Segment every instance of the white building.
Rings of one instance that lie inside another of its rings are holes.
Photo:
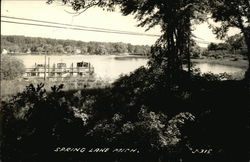
[[[5,49],[4,48],[1,52],[1,54],[7,54],[9,52]]]
[[[75,52],[76,54],[80,54],[81,52],[81,50],[80,49],[76,49]]]

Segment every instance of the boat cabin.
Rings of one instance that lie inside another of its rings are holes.
[[[44,64],[36,64],[35,67],[38,68],[44,68]]]
[[[57,63],[57,68],[66,68],[66,63]]]
[[[83,67],[88,68],[90,66],[88,62],[82,62],[84,61],[80,62],[77,62],[77,67]]]

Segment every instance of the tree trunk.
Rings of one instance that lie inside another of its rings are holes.
[[[250,29],[246,30],[245,30],[244,34],[245,40],[247,47],[247,51],[248,63],[248,65],[249,63],[248,68],[245,74],[245,79],[246,79],[249,91],[250,91]]]

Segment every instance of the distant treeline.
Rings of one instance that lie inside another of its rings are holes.
[[[247,50],[247,48],[245,40],[242,34],[236,34],[232,36],[231,36],[226,39],[224,43],[210,43],[207,48],[208,50],[208,51],[225,50],[232,51],[234,52],[238,50]]]
[[[150,46],[146,45],[133,45],[120,42],[115,43],[95,42],[87,42],[71,40],[65,40],[45,38],[36,37],[14,36],[1,36],[1,52],[8,53],[12,53],[19,54],[17,53],[28,54],[41,54],[45,53],[50,54],[86,54],[95,55],[118,54],[123,54],[127,53],[131,54],[148,55],[150,52]]]

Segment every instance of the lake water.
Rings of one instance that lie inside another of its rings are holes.
[[[72,62],[75,67],[77,62],[82,62],[80,61],[88,62],[93,65],[97,77],[100,77],[105,80],[111,80],[117,79],[120,75],[124,74],[128,74],[136,69],[141,66],[145,66],[147,63],[147,59],[143,58],[137,58],[121,59],[121,57],[119,57],[112,55],[105,56],[93,55],[75,55],[71,56],[65,55],[60,56],[58,55],[55,55],[51,56],[47,56],[47,65],[48,63],[48,57],[50,61],[50,67],[52,67],[53,63],[58,64],[56,63],[62,62],[66,63],[67,67],[71,67]],[[30,55],[23,55],[21,56],[14,56],[22,60],[26,67],[27,68],[29,68],[34,67],[35,63],[40,64],[44,64],[46,58],[42,55],[36,55],[38,56]]]
[[[53,63],[57,64],[55,63],[63,62],[67,64],[67,67],[70,67],[72,63],[76,66],[76,63],[82,61],[86,62],[90,62],[93,66],[95,70],[97,77],[101,77],[102,79],[112,81],[116,79],[121,75],[124,74],[128,74],[141,66],[146,66],[148,60],[145,58],[132,58],[122,57],[111,55],[106,56],[92,55],[63,55],[61,56],[57,55],[53,55],[51,56],[47,56],[47,65],[48,63],[48,57],[49,59],[50,65],[52,68]],[[200,69],[202,73],[211,72],[215,74],[223,73],[225,72],[231,74],[237,73],[241,73],[245,70],[240,68],[229,66],[220,65],[214,64],[216,65],[205,63],[196,64],[196,67],[200,68]],[[36,64],[34,63],[40,64],[44,64],[45,60],[45,59],[44,55],[23,55],[19,56],[14,56],[24,61],[26,68],[30,68],[34,66]]]
[[[198,68],[199,68],[201,72],[202,73],[213,72],[211,73],[217,74],[222,73],[226,73],[224,72],[231,74],[237,73],[244,72],[244,69],[231,66],[220,65],[216,64],[203,63],[199,63],[194,66]]]

